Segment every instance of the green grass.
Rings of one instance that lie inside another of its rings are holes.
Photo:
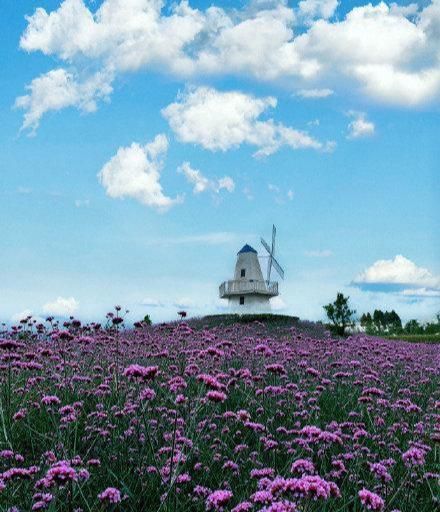
[[[402,335],[381,335],[381,337],[392,340],[397,340],[410,342],[415,343],[440,343],[440,334],[415,334],[411,335],[407,334]]]

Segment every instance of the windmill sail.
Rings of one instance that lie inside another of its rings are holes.
[[[284,278],[284,271],[277,261],[276,259],[272,258],[272,263],[275,269],[278,273],[283,280]]]
[[[284,278],[284,271],[279,264],[275,258],[275,244],[276,232],[276,228],[273,224],[272,237],[272,247],[270,247],[268,243],[261,237],[261,242],[264,248],[265,248],[269,255],[267,270],[267,282],[270,282],[270,278],[272,265],[283,280]]]
[[[261,242],[262,244],[268,252],[270,255],[271,251],[271,250],[269,246],[263,238],[261,238]]]

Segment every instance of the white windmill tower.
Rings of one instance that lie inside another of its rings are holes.
[[[270,298],[279,295],[278,286],[278,282],[270,280],[272,265],[283,280],[285,273],[275,258],[275,247],[276,229],[273,225],[272,236],[272,244],[271,248],[261,237],[261,242],[268,253],[267,278],[268,279],[264,280],[259,261],[257,251],[246,243],[237,254],[237,259],[235,267],[234,279],[223,282],[219,288],[219,296],[223,299],[228,299],[229,306],[232,311],[242,313],[263,312],[270,311]]]

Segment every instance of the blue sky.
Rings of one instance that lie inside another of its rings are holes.
[[[236,253],[246,241],[262,252],[259,236],[270,237],[272,222],[278,229],[278,256],[286,274],[276,306],[280,311],[312,319],[323,319],[322,307],[340,291],[348,294],[359,313],[377,308],[395,308],[403,318],[431,319],[440,308],[439,106],[440,102],[440,1],[389,4],[327,0],[181,3],[177,7],[150,0],[84,2],[80,0],[15,2],[3,1],[0,93],[0,319],[8,321],[27,310],[38,316],[73,313],[84,320],[99,319],[117,302],[130,309],[132,321],[149,312],[154,321],[173,318],[182,306],[195,315],[222,311],[217,289],[220,282],[232,276]]]

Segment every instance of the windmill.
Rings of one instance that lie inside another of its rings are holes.
[[[271,267],[273,266],[283,280],[285,273],[275,258],[275,247],[276,229],[273,225],[272,240],[272,248],[261,237],[261,242],[269,254],[269,258],[267,272],[267,281],[265,281],[262,272],[257,251],[246,243],[237,254],[237,257],[233,279],[223,282],[219,288],[219,298],[228,300],[230,310],[237,313],[270,312],[271,308],[270,299],[279,295],[278,282],[270,282]]]
[[[268,255],[267,276],[267,283],[269,284],[270,280],[272,265],[283,280],[284,278],[284,271],[275,258],[275,250],[276,228],[273,224],[272,235],[272,243],[271,247],[267,243],[261,236],[261,243],[267,251],[269,256]]]

